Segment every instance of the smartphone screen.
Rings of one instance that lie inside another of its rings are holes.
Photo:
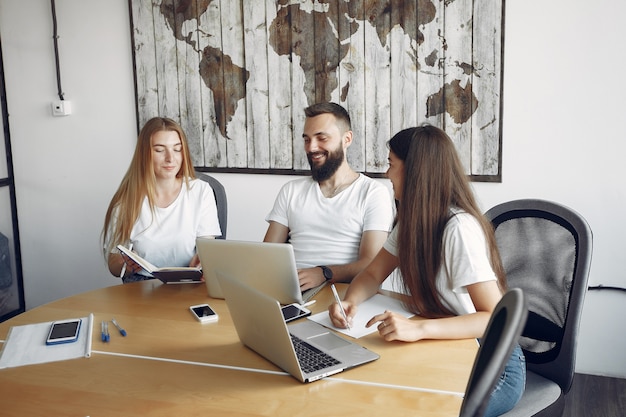
[[[68,320],[70,321],[55,322],[53,323],[46,342],[48,344],[66,343],[71,342],[77,340],[80,328],[81,320]]]
[[[282,311],[286,322],[292,321],[302,317],[306,317],[312,313],[308,310],[301,308],[293,304],[282,307]]]
[[[203,305],[199,306],[191,307],[194,313],[198,318],[214,316],[216,313],[207,305]]]
[[[218,316],[216,312],[207,304],[201,304],[199,305],[190,306],[191,311],[197,320],[203,323],[209,323],[218,321]]]

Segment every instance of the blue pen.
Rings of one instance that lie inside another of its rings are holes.
[[[122,336],[126,336],[127,335],[126,331],[122,328],[120,326],[116,321],[114,318],[111,321],[119,331]]]
[[[109,342],[110,338],[109,332],[108,329],[108,324],[106,321],[102,321],[101,328],[101,338],[103,342]]]

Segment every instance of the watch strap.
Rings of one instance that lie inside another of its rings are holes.
[[[333,271],[328,267],[324,265],[317,266],[322,269],[323,274],[326,281],[328,281],[332,280],[333,276]]]

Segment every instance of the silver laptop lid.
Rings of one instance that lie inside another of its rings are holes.
[[[220,284],[217,279],[216,272],[220,271],[255,288],[277,300],[282,304],[299,303],[303,302],[298,279],[295,259],[292,246],[288,244],[214,239],[210,238],[197,238],[196,245],[203,271],[209,297],[224,298]]]
[[[309,320],[305,320],[286,326],[278,301],[246,285],[240,279],[236,280],[219,272],[217,276],[225,296],[227,304],[240,339],[245,345],[289,373],[302,382],[311,382],[377,359],[379,355],[355,343],[338,336],[323,326]],[[339,363],[331,367],[309,372],[303,372],[295,352],[290,333],[296,336],[313,347],[335,358]]]
[[[218,272],[216,279],[218,279],[239,338],[242,343],[304,383],[304,378],[292,345],[290,336],[280,308],[280,304],[275,300],[231,277]]]

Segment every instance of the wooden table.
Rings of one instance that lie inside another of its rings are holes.
[[[154,280],[105,288],[65,298],[33,309],[0,324],[0,340],[4,340],[11,326],[50,321],[95,314],[91,357],[0,370],[0,415],[5,416],[214,416],[403,416],[457,416],[477,349],[476,340],[401,342],[385,342],[376,333],[358,339],[359,343],[380,354],[380,360],[310,384],[302,384],[240,343],[224,300],[209,298],[204,284],[166,285]],[[193,318],[187,307],[207,301],[219,315],[219,323],[201,324]],[[124,338],[110,325],[111,341],[107,343],[100,341],[100,322],[114,317],[129,334]],[[331,291],[326,288],[316,296],[317,302],[311,308],[314,313],[325,310],[332,301]],[[345,291],[345,285],[339,285],[339,292]]]

